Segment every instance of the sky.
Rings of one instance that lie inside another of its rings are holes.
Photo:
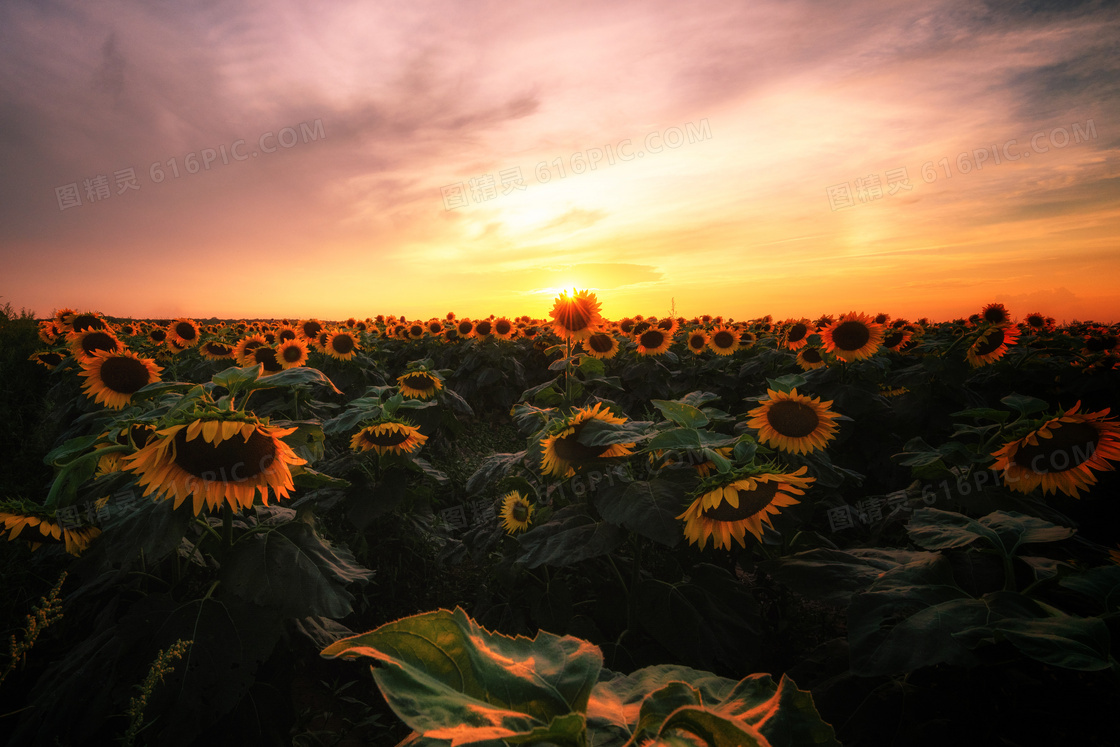
[[[1038,311],[1060,320],[1120,321],[1120,10],[1115,2],[817,0],[582,2],[119,2],[7,0],[0,5],[0,301],[45,316],[64,306],[130,318],[308,318],[546,315],[561,288],[593,289],[608,319],[637,314],[782,319],[857,312],[939,320],[965,316],[1002,301],[1017,319]]]

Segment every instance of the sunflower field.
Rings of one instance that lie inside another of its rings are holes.
[[[64,308],[45,321],[5,308],[0,315],[3,439],[0,539],[6,655],[0,662],[0,732],[10,745],[555,745],[585,747],[769,745],[1116,744],[1111,714],[1120,697],[1120,480],[1118,328],[986,306],[967,319],[939,322],[851,312],[814,319],[633,317],[607,321],[593,292],[558,296],[548,318],[463,317],[270,320],[135,320]]]

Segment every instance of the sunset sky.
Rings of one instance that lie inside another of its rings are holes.
[[[609,319],[631,314],[808,317],[852,311],[944,319],[971,314],[988,302],[1003,301],[1017,319],[1037,310],[1062,320],[1120,321],[1120,17],[1115,3],[934,1],[578,2],[299,3],[279,1],[150,3],[7,0],[0,10],[0,300],[45,316],[64,306],[124,317],[306,317],[546,315],[559,288],[594,288]]]

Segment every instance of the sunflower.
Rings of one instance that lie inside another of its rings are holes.
[[[783,337],[783,344],[790,350],[797,350],[803,347],[807,344],[809,335],[813,333],[812,323],[808,319],[802,318],[792,323],[784,330]]]
[[[51,351],[40,351],[32,354],[29,359],[41,365],[45,366],[48,370],[52,370],[60,364],[66,358],[63,354]]]
[[[581,343],[583,350],[592,357],[600,359],[608,359],[614,357],[617,353],[619,349],[619,343],[615,336],[606,332],[597,332],[584,339]]]
[[[547,436],[541,440],[542,457],[541,466],[542,472],[562,478],[573,476],[577,467],[585,463],[598,459],[629,456],[636,444],[630,443],[595,446],[587,446],[579,441],[579,435],[586,423],[595,420],[610,424],[620,425],[626,422],[626,418],[613,415],[600,401],[591,406],[577,409],[554,428],[552,435]]]
[[[709,348],[718,355],[724,356],[731,355],[739,349],[741,343],[738,333],[730,327],[726,326],[721,326],[711,332],[708,341]]]
[[[523,531],[528,528],[532,521],[534,505],[517,491],[512,491],[504,496],[500,517],[503,522],[503,527],[508,534],[512,535],[519,531]]]
[[[796,361],[799,367],[805,371],[821,368],[827,365],[820,348],[812,347],[803,347],[796,353]]]
[[[788,392],[767,390],[768,399],[762,401],[759,406],[749,411],[747,426],[758,431],[759,440],[768,445],[790,453],[805,454],[825,448],[827,442],[835,438],[837,427],[835,420],[837,415],[828,408],[833,402],[798,394],[795,388]]]
[[[202,357],[211,360],[226,360],[235,358],[235,350],[233,346],[223,343],[211,340],[203,343],[199,346],[199,351]]]
[[[63,544],[67,553],[76,556],[80,555],[101,532],[99,528],[90,526],[66,527],[58,520],[56,512],[46,510],[39,506],[25,502],[8,501],[0,505],[0,535],[7,531],[9,542],[21,536],[31,544],[32,551],[39,548],[42,544]]]
[[[148,331],[147,335],[150,342],[157,345],[162,344],[167,340],[167,331],[159,327],[153,327]]]
[[[701,355],[708,346],[709,342],[708,335],[702,330],[698,329],[689,333],[686,339],[686,344],[689,350],[696,355]]]
[[[187,348],[196,345],[200,340],[200,332],[198,324],[190,319],[182,318],[174,321],[170,324],[167,330],[167,340],[183,348]]]
[[[354,333],[344,330],[340,330],[330,335],[326,344],[326,353],[339,360],[350,360],[360,348],[357,338]]]
[[[634,339],[637,345],[637,351],[640,355],[647,356],[659,355],[667,351],[671,345],[672,341],[672,337],[664,331],[651,325],[650,327],[636,335]]]
[[[279,358],[277,349],[270,346],[262,346],[252,349],[252,360],[249,365],[261,365],[261,376],[268,376],[282,371],[285,367]]]
[[[553,329],[558,336],[565,340],[580,341],[597,332],[604,322],[600,312],[601,306],[594,293],[586,290],[576,292],[573,288],[572,296],[565,291],[557,297],[549,314],[553,321]]]
[[[419,340],[426,336],[427,332],[427,328],[425,324],[418,322],[412,322],[407,325],[406,324],[405,335],[409,340]]]
[[[444,387],[441,379],[433,373],[424,369],[408,372],[398,377],[397,382],[400,392],[405,398],[426,400],[436,395]]]
[[[493,322],[493,334],[500,339],[504,340],[508,340],[512,338],[516,331],[515,327],[511,321],[505,317],[500,317]]]
[[[131,351],[123,350],[113,353],[102,351],[82,361],[80,376],[87,378],[83,386],[89,397],[94,398],[97,403],[113,409],[121,409],[130,404],[132,395],[144,386],[159,381],[162,370],[153,360],[141,357]]]
[[[69,345],[74,356],[79,362],[90,358],[99,351],[116,352],[126,349],[124,344],[118,340],[112,332],[102,329],[90,329],[80,332],[73,332],[68,335]]]
[[[970,365],[975,368],[981,367],[1001,358],[1018,339],[1020,333],[1016,327],[1008,326],[993,326],[978,335],[969,348],[966,356]]]
[[[63,321],[68,330],[73,332],[78,333],[90,330],[107,330],[108,326],[97,312],[86,312],[80,313],[67,314]]]
[[[475,336],[479,338],[487,338],[494,332],[494,325],[492,321],[488,319],[479,320],[475,325]]]
[[[677,319],[671,317],[659,320],[655,320],[655,326],[667,334],[670,338],[674,336],[678,330],[680,325]]]
[[[436,318],[432,318],[427,322],[425,326],[428,334],[432,336],[440,336],[444,330],[443,320]]]
[[[306,343],[301,339],[288,339],[280,344],[276,352],[276,356],[282,368],[287,369],[305,365],[308,359],[309,353]]]
[[[188,497],[193,497],[193,512],[198,515],[204,506],[212,510],[226,504],[235,510],[252,506],[257,492],[261,494],[262,502],[267,506],[270,488],[278,499],[287,499],[294,485],[290,466],[306,464],[282,439],[298,429],[270,426],[257,420],[224,420],[208,415],[156,431],[143,448],[123,458],[124,469],[138,473],[138,485],[145,487],[144,496],[155,495],[164,499],[173,498],[176,510]]]
[[[747,329],[744,329],[739,332],[739,343],[741,349],[751,347],[757,340],[757,335],[753,332]]]
[[[980,313],[980,317],[981,321],[991,324],[1002,326],[1011,323],[1010,313],[1002,303],[990,303],[983,307]]]
[[[297,326],[297,330],[303,338],[309,341],[313,341],[324,329],[322,323],[315,319],[308,319],[299,321]]]
[[[466,338],[473,337],[475,333],[474,330],[474,324],[472,320],[468,319],[462,319],[457,322],[456,328],[459,338]]]
[[[50,320],[46,320],[39,323],[38,330],[38,335],[41,341],[49,345],[54,344],[57,340],[64,335],[64,331],[57,322]]]
[[[1044,494],[1058,490],[1076,499],[1080,490],[1086,490],[1097,481],[1092,470],[1103,471],[1114,469],[1109,461],[1120,460],[1120,425],[1106,417],[1110,409],[1084,414],[1078,413],[1080,401],[1067,411],[1058,415],[1024,436],[1007,443],[991,455],[997,459],[990,469],[1002,472],[1005,485],[1015,491],[1028,493],[1041,485]]]
[[[379,421],[361,429],[351,438],[351,448],[355,451],[366,451],[373,450],[380,455],[414,453],[425,443],[428,437],[422,434],[417,426],[397,421]]]
[[[1025,318],[1023,324],[1029,329],[1036,332],[1048,331],[1052,331],[1055,323],[1054,319],[1038,312],[1031,312]]]
[[[234,348],[234,355],[239,364],[243,367],[247,367],[257,365],[252,351],[268,344],[262,335],[251,335],[240,340]]]
[[[747,530],[761,542],[763,523],[772,526],[771,516],[778,514],[781,508],[799,503],[794,495],[802,495],[814,478],[803,477],[808,467],[803,466],[793,473],[781,473],[778,467],[764,466],[704,480],[692,503],[678,518],[685,521],[684,534],[691,544],[698,544],[702,551],[710,536],[716,549],[731,549],[731,538],[735,539],[741,547],[745,547],[744,537]]]
[[[893,328],[885,331],[882,343],[883,347],[896,352],[901,351],[904,347],[913,337],[913,332],[905,328]]]
[[[844,314],[836,321],[828,325],[821,333],[824,344],[824,349],[846,362],[868,358],[875,353],[883,338],[883,326],[875,323],[866,314],[853,313]]]

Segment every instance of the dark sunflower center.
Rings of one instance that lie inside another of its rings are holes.
[[[871,337],[871,331],[864,323],[854,320],[839,323],[833,333],[833,341],[836,347],[846,351],[855,351],[860,349],[868,343]]]
[[[985,321],[993,323],[999,323],[1007,320],[1007,315],[1003,309],[997,307],[988,310],[982,315]]]
[[[697,334],[699,335],[694,335],[689,338],[689,347],[694,350],[699,350],[703,348],[706,344],[704,336]]]
[[[802,340],[806,335],[808,331],[807,325],[800,323],[796,323],[790,328],[787,339],[791,342],[796,342]]]
[[[353,351],[354,347],[354,340],[348,335],[337,335],[331,341],[331,345],[334,351],[340,354],[347,354]]]
[[[378,446],[388,447],[397,446],[406,442],[409,438],[411,434],[407,431],[394,429],[389,431],[382,431],[378,433],[364,432],[363,439],[369,443]]]
[[[974,354],[977,356],[985,356],[995,351],[1004,343],[1005,337],[1002,329],[995,328],[981,341],[974,347]]]
[[[565,303],[557,317],[557,319],[565,329],[571,332],[577,332],[587,328],[591,322],[592,316],[591,309],[587,305],[580,301],[576,300],[570,300]]]
[[[101,380],[108,389],[118,393],[131,395],[150,382],[150,373],[142,361],[129,357],[112,357],[103,361],[100,371]]]
[[[722,330],[715,333],[712,337],[712,344],[721,349],[727,349],[733,346],[735,339],[733,334],[725,330]]]
[[[596,446],[588,446],[578,441],[579,435],[585,423],[578,423],[574,428],[573,433],[554,441],[553,447],[557,455],[563,460],[567,462],[577,463],[597,458],[601,454],[609,449],[610,445]]]
[[[45,352],[39,354],[39,359],[45,363],[51,365],[57,365],[61,363],[63,359],[63,355],[52,352]]]
[[[409,329],[409,336],[416,338],[421,337],[424,333],[424,327],[420,325],[412,325]]]
[[[781,435],[791,438],[799,438],[812,434],[821,421],[815,410],[804,403],[790,400],[782,400],[773,403],[767,411],[766,416],[769,425]]]
[[[118,342],[109,333],[94,331],[86,335],[81,342],[82,348],[87,355],[92,354],[97,351],[108,351],[112,352],[117,350],[119,346]]]
[[[143,425],[132,425],[129,430],[129,435],[133,443],[137,449],[143,448],[154,433],[155,429],[151,426]]]
[[[276,447],[272,438],[255,429],[246,442],[239,434],[215,444],[206,442],[201,434],[191,441],[187,441],[187,429],[183,428],[174,436],[175,464],[193,476],[206,480],[219,480],[225,482],[236,482],[252,478],[269,468],[276,458]]]
[[[1050,427],[1051,438],[1047,439],[1038,438],[1038,445],[1025,445],[1016,452],[1013,461],[1017,466],[1041,474],[1066,471],[1082,464],[1092,457],[1100,440],[1100,435],[1094,426],[1076,421],[1075,423],[1062,423],[1057,427]]]
[[[529,515],[528,506],[519,502],[514,504],[511,510],[511,516],[516,522],[523,523],[527,521]]]
[[[587,342],[590,347],[590,349],[598,353],[608,353],[612,348],[612,339],[610,335],[603,333],[598,333],[590,336]]]
[[[469,335],[473,329],[473,323],[466,321],[459,323],[457,328],[460,335]]]
[[[633,321],[627,319],[619,323],[619,329],[625,334],[631,334],[633,331],[634,325]]]
[[[889,332],[884,338],[883,345],[888,348],[896,348],[902,341],[905,334],[898,332]]]
[[[305,336],[309,338],[315,338],[322,330],[322,325],[314,321],[309,321],[302,324],[302,329]]]
[[[802,353],[802,359],[806,362],[812,364],[823,362],[823,359],[818,349],[814,348],[807,348]]]
[[[188,341],[196,339],[198,332],[194,327],[194,326],[186,322],[179,322],[175,327],[176,334],[182,339]]]
[[[498,335],[508,335],[512,328],[512,326],[510,322],[506,320],[500,320],[494,324],[494,330]]]
[[[493,325],[488,321],[480,321],[475,328],[476,334],[483,336],[489,335],[493,330]]]
[[[220,343],[211,342],[207,344],[206,349],[211,355],[220,356],[227,356],[232,353],[232,349],[230,346]]]
[[[741,521],[750,518],[766,508],[774,499],[778,493],[779,483],[773,482],[756,483],[756,489],[752,491],[738,490],[738,508],[732,507],[726,500],[722,500],[716,507],[703,510],[702,514],[705,518],[716,521],[729,522]]]
[[[439,334],[442,330],[442,323],[434,322],[428,325],[428,329],[431,334]]]
[[[256,363],[261,364],[264,371],[272,373],[282,370],[282,365],[278,360],[276,351],[272,348],[263,346],[255,349],[253,352],[254,359]]]
[[[295,339],[296,335],[295,331],[290,329],[286,329],[279,332],[278,336],[281,341],[285,341]]]
[[[303,353],[302,349],[295,345],[291,345],[284,348],[282,355],[284,361],[288,363],[294,363],[299,361],[302,359]]]
[[[655,349],[660,347],[664,344],[665,338],[664,332],[658,329],[649,329],[641,334],[639,338],[640,344],[647,349]]]
[[[93,315],[85,314],[75,316],[71,326],[76,332],[80,332],[92,329],[105,329],[105,324],[101,319]]]
[[[1029,326],[1036,328],[1040,328],[1045,326],[1045,320],[1042,316],[1036,315],[1031,315],[1027,317],[1027,322]]]
[[[435,386],[434,380],[425,375],[417,374],[413,374],[405,377],[402,381],[403,385],[415,390],[427,392],[433,390]]]
[[[665,319],[657,322],[657,328],[667,332],[672,329],[673,325],[673,319]]]

